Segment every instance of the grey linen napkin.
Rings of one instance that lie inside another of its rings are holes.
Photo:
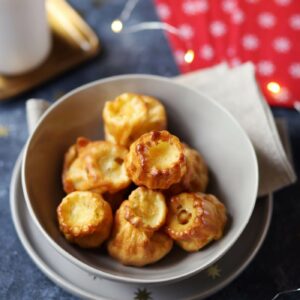
[[[257,85],[253,64],[247,63],[235,68],[230,69],[223,64],[210,69],[195,72],[177,77],[176,81],[194,88],[213,98],[229,111],[237,120],[247,133],[254,146],[258,160],[260,181],[258,195],[264,195],[273,192],[296,181],[296,175],[288,158],[282,144],[271,112]]]
[[[254,75],[254,67],[250,62],[233,69],[229,69],[226,64],[221,64],[212,68],[178,76],[174,80],[178,82],[192,87],[213,98],[228,110],[238,121],[247,133],[254,146],[258,158],[260,178],[258,195],[265,195],[275,191],[292,183],[296,180],[296,176],[279,137],[275,122],[270,110],[259,90]],[[40,117],[50,104],[46,101],[37,99],[31,99],[27,101],[27,116],[29,131],[31,133]]]

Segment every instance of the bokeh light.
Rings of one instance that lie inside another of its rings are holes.
[[[190,50],[187,51],[184,56],[184,59],[186,63],[192,63],[194,59],[194,51],[190,49]]]
[[[278,94],[281,90],[281,86],[276,82],[272,82],[274,81],[270,82],[267,84],[267,88],[270,92],[274,94]]]
[[[111,25],[111,28],[113,32],[118,33],[122,31],[123,27],[123,23],[118,19],[117,19],[113,21]]]

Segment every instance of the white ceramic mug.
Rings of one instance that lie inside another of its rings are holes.
[[[51,40],[49,26],[47,20],[45,5],[45,0],[0,0],[0,74],[11,75],[17,75],[31,70],[35,68],[43,62],[49,53],[51,45]]]

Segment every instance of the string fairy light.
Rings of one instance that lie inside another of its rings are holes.
[[[281,87],[279,83],[272,81],[268,83],[267,86],[268,91],[269,91],[274,94],[279,94],[281,90]]]
[[[117,33],[121,32],[123,28],[123,24],[121,20],[117,19],[113,21],[111,25],[111,28],[113,32]]]
[[[191,63],[194,59],[194,54],[195,56],[193,49],[192,51],[191,49],[187,51],[184,56],[184,60],[188,63]]]
[[[127,1],[121,13],[119,18],[114,20],[111,25],[111,28],[113,32],[118,33],[122,31],[123,27],[123,22],[127,21],[130,17],[132,12],[137,4],[139,0],[130,0],[128,1]]]
[[[113,20],[111,24],[111,29],[115,34],[124,33],[128,34],[142,31],[151,30],[163,30],[168,32],[179,37],[186,42],[186,51],[180,54],[180,60],[182,59],[186,64],[190,64],[194,61],[195,57],[195,53],[192,48],[191,42],[182,38],[182,35],[179,29],[167,23],[163,22],[143,22],[129,26],[125,26],[125,22],[129,19],[139,0],[127,0],[122,11],[117,19]],[[286,101],[289,96],[290,92],[286,87],[282,87],[278,82],[272,81],[266,84],[267,91],[271,94],[273,98],[279,101]],[[300,100],[295,105],[294,103],[295,108],[300,111]],[[256,1],[258,0],[251,0]]]
[[[165,30],[173,34],[178,35],[179,33],[178,29],[175,27],[169,24],[160,22],[142,22],[131,26],[123,30],[127,33],[132,33],[147,30]]]
[[[120,19],[124,21],[127,21],[130,17],[132,12],[136,6],[139,1],[140,0],[128,0],[125,5],[123,10],[122,11],[120,15]]]
[[[167,23],[163,22],[143,22],[127,27],[124,26],[125,21],[129,19],[133,11],[139,0],[128,0],[125,5],[119,17],[120,18],[115,19],[111,24],[111,30],[115,33],[128,33],[126,34],[133,33],[148,30],[164,30],[168,32],[177,36],[181,37],[180,31],[175,27]],[[189,47],[188,48],[184,55],[184,61],[189,64],[193,62],[195,55],[194,51]]]

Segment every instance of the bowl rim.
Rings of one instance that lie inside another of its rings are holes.
[[[24,196],[30,215],[37,227],[43,234],[55,250],[80,268],[88,272],[111,280],[128,283],[145,284],[158,284],[175,282],[190,277],[208,267],[223,256],[233,245],[245,228],[248,223],[253,212],[257,196],[258,186],[258,180],[259,176],[258,171],[258,163],[255,151],[253,145],[245,131],[231,113],[227,110],[215,100],[196,89],[174,81],[168,78],[156,75],[140,74],[124,74],[97,80],[91,82],[80,86],[70,91],[61,97],[46,110],[37,123],[33,132],[29,137],[25,145],[22,164],[22,184]],[[236,127],[244,137],[246,144],[248,144],[249,152],[252,158],[252,162],[254,169],[254,181],[253,194],[248,198],[253,200],[252,201],[248,214],[233,239],[218,251],[217,250],[215,256],[206,263],[189,271],[180,274],[157,279],[130,278],[125,275],[116,275],[98,269],[88,265],[65,250],[56,242],[50,236],[40,223],[31,204],[30,198],[27,190],[26,175],[27,164],[26,164],[29,151],[29,147],[33,138],[41,125],[49,114],[68,98],[83,90],[91,88],[97,85],[120,80],[131,80],[129,79],[152,80],[169,84],[169,85],[180,86],[186,89],[192,90],[194,93],[207,100],[220,109],[234,123]]]

